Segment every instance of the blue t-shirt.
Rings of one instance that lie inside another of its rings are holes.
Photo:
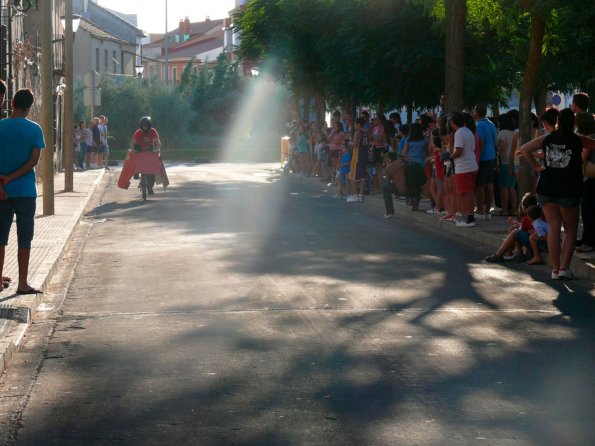
[[[38,124],[26,118],[9,118],[0,120],[0,175],[8,175],[21,167],[28,162],[31,158],[32,153],[34,148],[43,149],[45,145],[42,129]],[[24,197],[37,197],[37,192],[35,171],[33,170],[20,177],[13,180],[3,187],[9,198]]]
[[[341,160],[340,162],[342,166],[340,168],[340,173],[349,173],[350,170],[351,154],[350,152],[346,152],[341,155]],[[345,165],[343,167],[343,164],[347,164]]]
[[[399,155],[400,154],[402,153],[406,143],[407,143],[408,137],[403,137],[400,141],[399,143],[398,150],[397,150]]]
[[[495,125],[490,121],[486,117],[476,122],[477,129],[477,133],[479,138],[482,142],[482,150],[480,154],[480,161],[487,161],[492,160],[496,158],[496,147],[497,131]]]

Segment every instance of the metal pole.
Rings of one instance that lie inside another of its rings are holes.
[[[64,159],[65,163],[64,170],[64,192],[73,192],[74,142],[74,137],[73,133],[74,129],[73,103],[74,99],[73,90],[73,26],[72,22],[73,18],[72,8],[73,4],[73,0],[65,0],[65,54],[64,58],[65,76],[64,107],[64,150]]]
[[[169,60],[168,62],[169,53],[168,55],[169,50],[168,27],[168,0],[165,0],[165,80],[166,86],[169,82]]]
[[[41,78],[41,114],[40,119],[46,144],[46,148],[42,152],[43,210],[44,215],[54,215],[54,143],[53,120],[53,67],[52,38],[52,1],[42,1],[40,4],[40,30],[41,52],[40,76]]]

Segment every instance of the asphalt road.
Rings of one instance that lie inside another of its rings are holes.
[[[171,187],[143,203],[137,190],[117,190],[115,172],[109,178],[106,190],[81,227],[47,310],[0,386],[2,392],[13,392],[16,411],[0,410],[10,442],[19,445],[131,444],[263,445],[595,445],[595,298],[591,283],[555,283],[547,279],[547,269],[509,268],[480,262],[486,251],[404,220],[386,221],[358,204],[349,205],[309,186],[307,179],[278,177],[267,165],[170,166]]]

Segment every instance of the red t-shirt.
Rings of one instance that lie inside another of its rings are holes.
[[[145,132],[139,129],[133,134],[133,145],[140,146],[144,150],[153,148],[154,141],[159,138],[158,132],[154,128],[150,128],[149,132]]]

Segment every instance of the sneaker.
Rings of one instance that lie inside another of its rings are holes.
[[[560,276],[559,275],[559,271],[555,271],[555,270],[551,272],[551,276],[552,280],[559,280]]]
[[[475,227],[476,225],[475,221],[468,222],[464,220],[460,220],[456,222],[456,226],[459,227]]]
[[[385,214],[383,218],[386,219],[390,219],[394,218],[394,214]]]
[[[349,203],[354,203],[359,201],[357,196],[351,196],[346,199],[346,201]]]
[[[562,267],[559,271],[559,278],[562,279],[568,279],[570,280],[575,279],[575,276],[572,270],[568,269],[562,269]]]
[[[493,254],[488,256],[484,259],[486,262],[493,263],[500,263],[504,261],[505,260],[504,257],[496,255],[497,254]]]
[[[452,214],[446,214],[439,220],[446,221],[452,221],[450,220],[454,217],[453,216]]]
[[[428,214],[439,214],[440,212],[440,211],[434,208],[430,209],[425,212]]]

